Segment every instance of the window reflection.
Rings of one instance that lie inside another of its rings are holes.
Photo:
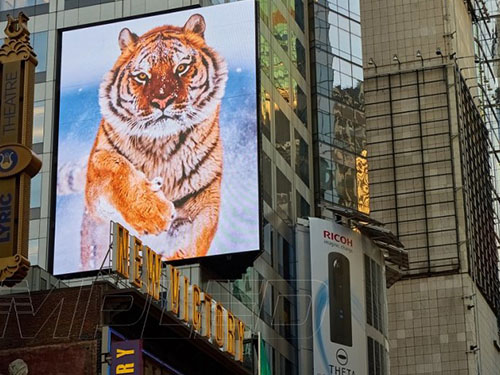
[[[264,23],[267,25],[269,24],[269,0],[260,0],[259,2],[259,6],[260,16]]]
[[[270,58],[271,56],[270,49],[270,45],[263,35],[260,35],[260,65],[263,72],[269,77],[270,77],[270,68],[271,62]]]
[[[291,162],[291,153],[290,130],[290,121],[277,105],[275,103],[275,146],[277,150],[286,161],[290,164]]]
[[[278,214],[281,218],[287,222],[290,222],[292,211],[292,195],[291,184],[287,177],[276,167],[276,184],[277,194],[276,209]]]
[[[42,72],[46,71],[47,67],[47,60],[48,38],[48,32],[44,31],[46,32],[41,32],[32,34],[32,40],[33,48],[37,56],[38,64],[36,67],[35,72]]]
[[[295,155],[295,169],[297,174],[306,185],[309,186],[309,166],[308,145],[305,141],[295,129],[295,148],[296,146]]]
[[[304,22],[304,5],[302,0],[290,0],[290,12],[291,14],[294,18],[296,22],[303,31],[305,27]]]
[[[271,98],[269,93],[263,88],[261,88],[261,109],[260,113],[261,119],[261,128],[264,135],[271,141]]]
[[[305,49],[300,41],[292,31],[291,36],[291,57],[292,61],[304,78],[306,77],[306,56]]]
[[[9,10],[13,9],[14,7],[14,0],[3,0],[1,1],[0,2],[0,11]]]
[[[305,94],[296,81],[292,79],[294,97],[292,105],[294,111],[303,124],[307,126],[307,99]]]
[[[44,109],[44,101],[38,101],[34,103],[33,124],[33,143],[38,143],[43,142],[44,122],[44,118],[45,114]]]
[[[30,204],[30,208],[37,208],[41,207],[41,183],[42,179],[41,178],[42,174],[40,173],[31,179]]]
[[[16,8],[26,7],[30,6],[34,6],[36,2],[35,0],[16,0],[15,5]]]
[[[266,177],[262,179],[263,195],[264,201],[272,208],[272,163],[270,158],[262,151],[262,170],[263,176]]]
[[[272,31],[274,36],[278,42],[285,51],[288,51],[288,26],[286,18],[283,15],[277,8],[275,4],[273,4],[272,9]]]
[[[356,193],[356,181],[355,158],[354,154],[320,143],[320,185],[321,197],[326,200],[346,207],[357,208]]]
[[[308,217],[310,214],[310,206],[307,202],[297,190],[296,192],[296,199],[297,213],[297,217],[302,218]]]
[[[273,82],[276,88],[283,98],[288,102],[290,102],[290,94],[289,71],[285,66],[283,61],[277,56],[273,54]]]
[[[32,266],[38,264],[39,241],[38,239],[37,239],[32,239],[34,240],[29,240],[28,245],[28,258]]]

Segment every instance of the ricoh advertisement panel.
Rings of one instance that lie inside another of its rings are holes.
[[[99,269],[108,249],[111,220],[122,224],[147,245],[159,252],[166,261],[259,250],[259,184],[258,167],[255,18],[254,1],[246,1],[193,9],[65,31],[61,31],[59,90],[58,162],[54,251],[54,274],[62,274]]]
[[[369,240],[347,228],[322,219],[310,218],[311,272],[313,279],[311,280],[313,308],[313,349],[314,375],[337,374],[367,374],[367,352],[365,292],[364,262],[363,246],[369,246]]]

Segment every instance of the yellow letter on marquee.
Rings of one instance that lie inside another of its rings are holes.
[[[132,239],[131,249],[130,266],[130,280],[131,284],[140,289],[142,286],[141,273],[140,275],[142,264],[142,258],[140,253],[142,249],[142,243],[137,237],[133,236]]]
[[[235,356],[236,337],[235,332],[235,319],[233,314],[228,310],[227,311],[227,319],[226,323],[227,335],[225,347],[225,349],[230,355]]]
[[[207,293],[203,293],[204,318],[204,323],[202,326],[202,336],[209,338],[211,337],[212,311],[212,300],[211,296]]]
[[[223,305],[218,302],[216,302],[215,309],[215,341],[218,347],[223,347],[224,343],[224,332],[223,328],[224,310]]]
[[[194,328],[197,332],[201,333],[201,314],[200,310],[201,302],[201,293],[200,288],[196,285],[191,285],[191,298],[192,296],[191,305],[191,310],[192,308],[191,317],[191,322]]]
[[[128,279],[129,273],[128,274],[129,263],[129,234],[128,230],[121,225],[117,223],[113,223],[113,250],[112,269],[124,277]]]
[[[244,340],[245,324],[240,320],[237,321],[238,341],[237,339],[238,344],[237,347],[236,360],[240,362],[243,362],[244,350]]]
[[[179,286],[180,272],[175,267],[169,266],[170,270],[169,277],[170,275],[169,296],[170,296],[168,306],[168,310],[172,312],[177,315],[179,314]]]

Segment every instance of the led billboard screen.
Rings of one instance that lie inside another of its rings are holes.
[[[109,246],[110,221],[119,222],[167,260],[183,259],[249,251],[259,249],[258,145],[257,138],[255,18],[254,1],[246,1],[206,7],[63,31],[60,50],[58,160],[54,254],[54,274],[62,274],[99,269]]]

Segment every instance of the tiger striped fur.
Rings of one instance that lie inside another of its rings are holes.
[[[227,72],[225,61],[204,41],[205,19],[196,13],[188,19],[184,27],[166,26],[155,28],[139,37],[126,28],[120,32],[119,39],[121,54],[110,72],[106,74],[100,88],[99,101],[103,117],[88,162],[85,192],[85,209],[81,232],[81,268],[98,267],[107,250],[110,220],[119,221],[139,235],[147,245],[157,240],[158,245],[150,244],[167,259],[176,259],[206,255],[217,229],[219,215],[223,159],[219,125],[220,102],[224,95]]]

